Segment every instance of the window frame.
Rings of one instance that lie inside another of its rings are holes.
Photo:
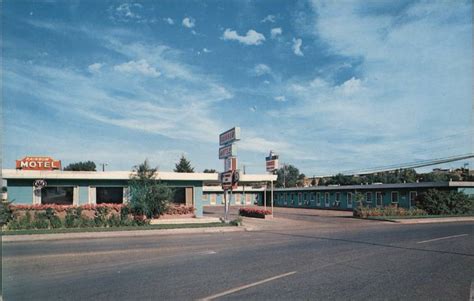
[[[398,204],[399,202],[399,192],[397,191],[392,191],[391,194],[391,203],[394,204]],[[396,196],[396,202],[393,201],[394,197],[393,199],[394,193]]]
[[[382,207],[383,205],[383,193],[379,191],[375,193],[375,197],[376,201],[375,199],[376,206],[378,206]],[[380,202],[381,200],[380,205],[378,202],[379,198],[378,200],[378,196],[380,196]]]

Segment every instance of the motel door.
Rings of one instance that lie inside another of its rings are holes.
[[[185,201],[187,206],[192,206],[194,205],[193,198],[193,188],[191,187],[186,187],[185,190]]]

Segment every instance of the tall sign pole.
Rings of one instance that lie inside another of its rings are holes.
[[[237,187],[239,180],[239,172],[237,169],[237,148],[235,142],[240,141],[240,127],[235,127],[231,129],[224,132],[219,135],[219,159],[224,159],[224,172],[220,173],[220,181],[223,189],[224,195],[224,220],[228,221],[229,208],[232,196],[232,190]],[[227,198],[227,191],[230,190],[230,199]]]
[[[272,174],[278,169],[279,157],[280,156],[276,155],[273,151],[270,151],[269,155],[266,159],[266,171]],[[271,215],[273,219],[274,201],[273,181],[273,179],[272,181],[271,179]]]

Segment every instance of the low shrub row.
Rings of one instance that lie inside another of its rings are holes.
[[[149,221],[144,214],[135,214],[130,206],[121,204],[108,204],[90,205],[74,206],[52,205],[12,205],[7,202],[2,202],[0,209],[1,226],[9,230],[38,229],[77,228],[106,227],[139,226],[149,224]],[[194,213],[194,208],[187,206],[169,206],[165,214],[172,215],[182,215]]]
[[[408,209],[392,206],[377,208],[365,207],[359,207],[353,210],[353,216],[363,218],[371,217],[406,216],[421,216],[429,214],[424,210],[416,208],[412,208]]]
[[[265,218],[266,215],[270,215],[273,213],[269,210],[260,209],[252,208],[240,208],[239,211],[239,215],[242,216],[260,218]]]

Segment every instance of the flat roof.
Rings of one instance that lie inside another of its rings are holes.
[[[6,169],[2,169],[2,178],[7,179],[47,179],[70,180],[129,180],[134,173],[129,171],[62,171],[58,170],[48,171],[26,170]],[[190,181],[219,182],[218,173],[188,173],[166,172],[158,171],[156,178],[160,180]],[[240,174],[240,182],[253,182],[276,181],[277,176],[268,174]]]
[[[311,191],[344,190],[373,190],[382,189],[419,188],[431,188],[454,187],[474,187],[474,182],[470,181],[451,181],[449,182],[429,182],[407,183],[380,184],[356,185],[340,185],[320,186],[302,187],[280,188],[275,189],[275,191]]]

